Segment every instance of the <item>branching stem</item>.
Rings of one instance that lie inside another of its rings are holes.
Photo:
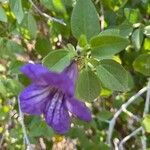
[[[66,23],[61,19],[56,18],[49,15],[43,12],[36,6],[32,0],[29,0],[29,1],[39,14],[51,21],[53,21],[61,24],[65,26],[66,26]]]
[[[124,150],[123,144],[125,143],[131,138],[136,135],[141,131],[142,131],[142,127],[140,127],[134,131],[130,134],[124,138],[123,139],[120,143],[119,146],[119,150]]]
[[[112,136],[113,132],[116,121],[119,115],[132,103],[140,96],[145,92],[147,91],[147,87],[145,87],[140,90],[140,91],[130,98],[127,102],[123,104],[119,110],[115,113],[114,117],[110,120],[109,127],[108,131],[107,142],[110,146],[111,148],[112,146],[112,142],[111,144]]]
[[[18,106],[19,110],[20,124],[21,124],[24,137],[25,142],[27,146],[28,150],[32,150],[32,148],[29,140],[27,134],[24,122],[24,115],[21,110],[20,105],[20,101],[18,96]]]

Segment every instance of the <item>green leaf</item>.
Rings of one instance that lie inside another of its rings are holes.
[[[145,27],[144,30],[144,34],[148,37],[150,37],[150,25],[149,25]]]
[[[57,10],[59,12],[65,13],[65,11],[66,11],[64,6],[62,2],[62,0],[52,0],[53,4],[53,5],[56,11]]]
[[[85,35],[81,35],[78,41],[78,45],[81,47],[85,47],[88,43]]]
[[[145,38],[144,41],[144,49],[150,51],[150,38]]]
[[[111,112],[106,110],[104,110],[100,111],[100,113],[98,115],[98,119],[102,121],[105,121],[111,119],[113,116]]]
[[[107,29],[103,31],[98,35],[103,35],[116,36],[120,36],[128,38],[132,32],[133,31],[133,27],[130,25],[125,23],[121,25],[115,28],[113,28]]]
[[[31,84],[31,80],[26,76],[23,74],[18,74],[18,78],[20,83],[21,83],[25,86],[29,86],[27,85]]]
[[[69,52],[70,51],[63,50],[64,49],[60,50],[56,50],[51,52],[44,58],[43,57],[43,61],[42,61],[44,65],[48,67],[49,69],[53,71],[60,72],[66,67],[69,65],[72,57]]]
[[[1,3],[4,3],[8,1],[9,0],[0,0]]]
[[[141,28],[136,29],[133,33],[131,38],[132,40],[133,46],[134,46],[136,50],[140,50],[143,40],[144,36],[143,37],[143,32]]]
[[[72,7],[74,3],[74,0],[62,0],[62,3],[67,7]]]
[[[28,29],[29,33],[32,38],[36,38],[37,32],[37,28],[36,21],[33,16],[29,13],[28,16],[28,22],[27,20],[28,24]]]
[[[40,0],[41,4],[43,4],[47,9],[51,10],[55,9],[53,8],[53,4],[52,0]]]
[[[141,18],[141,15],[139,9],[137,9],[125,8],[124,11],[125,16],[129,22],[133,24],[139,22],[140,22]]]
[[[133,68],[134,66],[135,71],[139,72],[145,75],[146,76],[150,76],[150,54],[143,54],[139,56],[138,56],[133,63]]]
[[[104,87],[114,91],[125,91],[129,90],[129,83],[128,85],[129,76],[126,70],[118,63],[112,60],[104,60],[100,61],[99,67],[98,65],[96,68],[97,74],[100,80]]]
[[[74,36],[75,37],[78,39],[79,39],[81,35],[85,34],[88,40],[92,37],[96,35],[100,32],[100,28],[98,16],[96,11],[95,7],[91,1],[92,0],[78,0],[73,10],[71,18],[71,29]]]
[[[22,6],[22,1],[20,0],[9,0],[10,4],[10,7],[16,18],[19,25],[22,21],[24,16],[24,14]]]
[[[98,35],[102,36],[102,35],[106,36],[104,35],[109,36],[114,36],[112,35],[117,36],[115,35],[119,36],[120,32],[119,29],[113,28],[109,29],[107,29],[103,31]]]
[[[4,80],[0,78],[0,96],[5,97],[7,96],[7,90],[5,86],[3,80],[4,82]]]
[[[90,43],[91,45],[92,50],[91,51],[92,55],[96,57],[101,58],[108,56],[111,56],[117,53],[118,53],[124,49],[128,46],[129,42],[127,39],[120,36],[103,35],[102,35],[101,36],[97,36],[91,39]]]
[[[142,120],[142,125],[143,125],[146,132],[150,133],[150,114],[149,114],[145,116],[143,122]]]
[[[77,87],[76,92],[78,97],[87,101],[93,100],[99,96],[101,87],[100,84],[100,82],[98,78],[95,74],[95,73],[89,70],[83,69],[85,70],[82,70],[79,74],[79,76],[77,82]]]
[[[124,23],[122,24],[118,27],[120,31],[120,35],[127,38],[130,36],[133,30],[133,29],[132,25],[127,23]]]
[[[11,61],[11,62],[9,66],[9,71],[13,74],[17,74],[22,73],[20,71],[21,65],[22,67],[24,63],[20,61],[16,60],[15,60]]]
[[[131,72],[127,72],[127,85],[130,91],[134,86],[135,86],[133,78],[130,73]]]
[[[99,149],[108,150],[110,150],[110,148],[106,143],[102,142],[100,142],[99,145]]]
[[[64,13],[66,12],[64,4],[62,0],[40,0],[43,5],[48,9],[52,11],[58,12],[61,13],[59,12]],[[70,1],[66,1],[69,3],[70,3]]]
[[[48,126],[41,118],[42,117],[36,116],[34,116],[29,126],[30,134],[30,136],[35,137],[41,137],[41,136],[45,137],[49,137],[53,136],[53,130],[49,127]]]
[[[22,47],[23,46],[11,40],[9,40],[6,45],[7,49],[10,54],[19,53],[21,54],[22,52],[23,54],[24,48]]]
[[[16,80],[12,79],[8,79],[6,83],[7,88],[8,92],[12,94],[13,95],[18,96],[18,95],[21,91],[22,90],[22,86],[21,86],[20,82],[19,82]]]
[[[5,12],[3,8],[0,6],[0,21],[5,22],[7,22],[7,17]]]
[[[6,39],[2,38],[0,38],[0,58],[6,57],[8,53],[7,49],[6,48]]]
[[[44,37],[38,37],[36,40],[35,49],[41,56],[45,56],[50,52],[51,48],[50,41],[49,42],[48,38]]]

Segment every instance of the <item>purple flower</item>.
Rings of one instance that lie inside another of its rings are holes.
[[[75,91],[75,83],[77,75],[77,66],[74,61],[66,68],[65,68],[63,72],[59,73],[52,72],[42,65],[38,64],[33,64],[29,63],[25,65],[21,68],[21,71],[32,80],[32,84],[25,88],[20,95],[20,102],[21,110],[25,113],[31,114],[34,115],[39,115],[44,114],[45,119],[48,125],[52,127],[55,131],[61,134],[65,133],[69,130],[70,126],[70,119],[69,112],[76,116],[77,117],[85,121],[90,121],[91,119],[91,114],[89,110],[84,103],[78,100],[74,97]]]

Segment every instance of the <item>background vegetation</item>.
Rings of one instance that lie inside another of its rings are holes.
[[[77,61],[80,70],[78,80],[76,84],[76,93],[77,97],[85,101],[92,111],[93,119],[91,123],[84,123],[72,117],[72,129],[64,136],[58,135],[49,127],[46,124],[41,116],[31,116],[25,115],[24,122],[26,127],[28,138],[34,149],[50,149],[60,143],[69,141],[74,147],[68,149],[101,150],[99,149],[108,150],[113,148],[111,146],[117,148],[122,139],[132,133],[136,135],[123,144],[125,150],[150,148],[150,123],[149,104],[150,90],[142,89],[143,87],[147,86],[150,73],[150,0],[67,0],[0,0],[0,149],[17,150],[26,149],[27,145],[23,137],[22,127],[20,121],[17,98],[22,89],[31,82],[26,77],[22,75],[19,69],[22,65],[31,60],[37,63],[42,63],[52,70],[58,72],[62,71],[70,62],[73,58]],[[111,120],[116,112],[127,102],[130,97],[137,93],[141,89],[144,95],[139,95],[133,104],[129,105],[128,109],[121,109],[122,113],[115,119],[116,123],[111,138],[109,127],[113,127]],[[146,100],[146,90],[148,91]]]

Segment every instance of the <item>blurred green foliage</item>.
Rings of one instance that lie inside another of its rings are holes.
[[[106,142],[108,126],[108,122],[113,116],[115,111],[120,108],[123,103],[140,89],[147,84],[147,80],[150,75],[150,0],[83,0],[34,0],[33,2],[37,9],[32,5],[31,0],[0,0],[0,149],[19,150],[25,149],[22,131],[18,116],[18,107],[17,98],[22,89],[30,83],[29,79],[20,73],[19,69],[22,65],[31,60],[37,63],[42,63],[51,70],[59,72],[63,70],[70,62],[73,58],[77,61],[79,68],[79,75],[76,88],[76,93],[77,97],[86,102],[93,114],[93,121],[87,124],[72,117],[72,129],[64,136],[57,135],[45,123],[42,116],[25,116],[25,124],[27,129],[27,133],[31,142],[35,147],[35,149],[43,149],[39,141],[42,139],[46,149],[50,149],[56,144],[60,142],[65,138],[76,139],[77,143],[76,145],[77,149],[89,150],[110,149]],[[138,116],[141,116],[142,122],[133,122],[134,130],[142,124],[145,128],[147,140],[147,147],[150,147],[150,119],[149,115],[142,119],[145,95],[142,95],[133,105],[129,107],[130,111]],[[125,114],[121,114],[117,121],[116,127],[112,138],[121,139],[131,133],[131,124],[129,124],[130,117]],[[140,144],[141,133],[137,137],[130,140],[125,144],[125,149],[141,149]],[[66,27],[52,19],[47,20],[39,11],[64,21]]]

